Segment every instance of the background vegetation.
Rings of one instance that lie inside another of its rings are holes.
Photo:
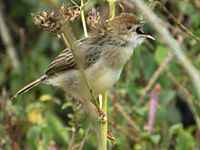
[[[4,30],[1,27],[0,54],[0,87],[1,91],[0,98],[0,149],[13,150],[47,150],[81,149],[88,150],[96,148],[97,142],[89,121],[78,102],[66,97],[63,91],[49,86],[43,85],[37,87],[12,102],[8,99],[18,89],[25,84],[43,74],[48,65],[53,59],[66,46],[56,36],[48,33],[37,28],[34,24],[32,20],[31,14],[40,10],[50,10],[61,6],[62,3],[70,3],[69,1],[57,0],[22,0],[18,1],[8,0],[4,1],[0,1],[2,19],[0,24],[5,23]],[[109,130],[116,140],[113,144],[109,141],[109,149],[118,150],[162,150],[173,149],[177,150],[200,149],[200,121],[199,117],[200,109],[200,103],[195,89],[186,73],[164,42],[153,28],[149,26],[146,30],[155,37],[156,41],[147,41],[141,46],[134,50],[134,54],[124,70],[120,80],[110,92],[108,100],[108,112]],[[200,43],[196,38],[200,37],[200,2],[197,0],[181,0],[177,1],[169,0],[163,0],[159,3],[151,0],[146,1],[147,5],[162,19],[162,23],[171,33],[181,46],[183,51],[197,69],[200,69]],[[121,0],[125,10],[133,13],[145,20],[145,16],[137,11],[136,7],[126,0]],[[71,24],[78,40],[83,33],[80,18]],[[92,5],[97,4],[101,9],[106,10],[107,8],[103,1],[90,0],[87,5],[86,10],[88,12]],[[182,27],[183,25],[195,35],[192,38]],[[5,40],[5,31],[8,31],[9,41]],[[169,12],[177,19],[175,20],[170,16]],[[121,11],[121,9],[118,5],[116,10]]]

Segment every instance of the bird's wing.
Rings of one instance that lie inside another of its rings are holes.
[[[74,58],[73,57],[71,50],[68,48],[64,49],[50,64],[46,72],[45,73],[46,75],[51,76],[62,72],[65,71],[73,69],[76,69],[77,67],[77,65]]]
[[[103,36],[102,38],[98,37],[98,40],[92,40],[92,38],[85,38],[76,42],[75,44],[78,45],[79,49],[79,54],[80,58],[77,59],[79,59],[83,57],[85,58],[77,61],[81,61],[82,67],[87,68],[91,65],[96,63],[97,61],[100,57],[102,52],[102,48],[104,47],[105,43],[105,39]],[[45,74],[49,76],[55,75],[59,73],[73,69],[77,69],[77,65],[72,53],[70,49],[68,48],[66,48],[57,56],[49,66]],[[95,41],[97,42],[94,42]]]

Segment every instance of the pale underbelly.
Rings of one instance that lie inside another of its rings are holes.
[[[116,83],[120,76],[122,70],[121,68],[116,70],[113,70],[109,68],[105,67],[106,68],[103,68],[97,71],[91,73],[88,77],[90,83],[93,91],[94,91],[95,95],[103,94],[105,92],[111,88],[112,88],[112,86]]]
[[[85,81],[80,73],[80,71],[78,70],[72,70],[64,73],[58,74],[58,76],[56,76],[50,79],[48,79],[46,83],[50,84],[54,86],[60,87],[69,94],[69,95],[78,99],[90,99],[91,97],[91,95],[89,91]],[[105,66],[104,67],[96,66],[94,64],[93,68],[89,69],[85,72],[86,77],[94,95],[95,96],[99,96],[97,95],[102,94],[111,88],[116,83],[120,76],[122,69],[123,68],[113,70],[113,69],[110,68]]]

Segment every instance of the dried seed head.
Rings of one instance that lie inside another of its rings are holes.
[[[92,11],[88,13],[87,19],[87,23],[91,29],[91,33],[96,35],[100,34],[104,34],[108,32],[109,32],[110,28],[109,27],[109,21],[102,18],[99,11],[97,10],[99,9],[93,8],[92,7]]]
[[[76,19],[80,14],[80,8],[78,7],[69,7],[64,5],[63,4],[59,10],[60,11],[53,11],[49,12],[45,11],[38,12],[37,14],[33,14],[32,16],[35,24],[41,28],[42,28],[52,33],[56,33],[57,34],[61,33],[64,27],[64,23],[67,21],[72,21]]]
[[[92,11],[88,13],[87,21],[87,25],[88,23],[91,27],[96,28],[97,26],[100,22],[100,16],[99,12],[93,11]]]
[[[35,24],[41,28],[42,28],[52,33],[57,33],[57,34],[61,32],[62,32],[64,22],[60,16],[61,15],[53,11],[49,12],[43,11],[39,12],[37,14],[33,14],[32,16]]]
[[[69,7],[65,5],[62,5],[60,9],[60,14],[62,15],[63,19],[67,21],[67,20],[72,21],[76,19],[80,14],[80,7]]]

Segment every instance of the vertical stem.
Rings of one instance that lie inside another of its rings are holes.
[[[115,4],[116,0],[108,0],[109,4],[109,11],[110,15],[109,13],[109,19],[112,20],[115,16]]]
[[[100,150],[107,150],[107,128],[108,124],[107,121],[108,123],[107,118],[107,92],[105,92],[102,96],[102,110],[105,116],[103,119],[104,119],[104,122],[101,123],[101,140],[102,144]]]
[[[86,25],[84,11],[83,7],[84,5],[84,0],[81,0],[81,16],[83,28],[85,37],[88,37],[87,26]]]
[[[70,38],[66,38],[66,35],[63,33],[61,33],[61,37],[62,37],[67,47],[68,45],[71,50],[72,54],[74,58],[78,68],[82,76],[85,81],[87,87],[91,95],[91,99],[93,103],[96,107],[98,111],[99,112],[100,112],[100,108],[93,93],[88,81],[86,76],[85,75],[84,71],[80,64],[79,63],[76,58],[76,54],[75,54],[73,45],[71,41],[70,42]]]
[[[99,145],[99,150],[107,150],[107,133],[108,129],[107,131],[108,127],[107,114],[107,92],[105,92],[102,96],[102,110],[105,116],[104,116],[103,120],[105,121],[101,123],[101,139],[102,145]],[[115,4],[116,0],[108,0],[109,4],[109,19],[112,20],[115,16]]]

